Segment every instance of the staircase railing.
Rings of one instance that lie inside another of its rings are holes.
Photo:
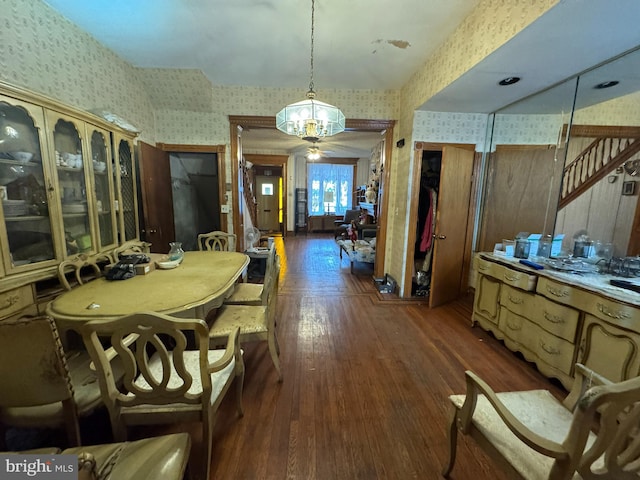
[[[241,161],[241,167],[243,178],[243,192],[247,208],[247,212],[250,217],[252,225],[257,225],[257,202],[254,190],[254,178],[252,169],[247,169],[245,163]]]
[[[598,137],[578,155],[579,156],[564,168],[562,187],[558,209],[561,209],[640,151],[640,139],[636,137],[610,137]]]

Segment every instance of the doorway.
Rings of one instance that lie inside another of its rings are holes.
[[[217,159],[216,154],[208,153],[186,153],[172,152],[170,156],[171,187],[173,203],[175,234],[175,240],[182,243],[184,251],[193,251],[198,249],[197,240],[197,235],[221,229],[219,214],[220,207],[219,200]]]
[[[167,253],[169,242],[177,241],[182,242],[184,249],[197,249],[197,233],[210,231],[217,225],[223,232],[227,230],[228,214],[220,208],[226,203],[224,159],[225,146],[210,145],[158,144],[154,146],[139,141],[138,162],[139,169],[141,217],[141,239],[152,244],[151,249],[152,253]]]
[[[257,223],[256,227],[263,232],[271,233],[278,232],[282,233],[282,190],[281,192],[282,179],[281,175],[273,174],[271,175],[260,175],[256,176]],[[272,173],[271,169],[266,169],[264,173]]]
[[[244,232],[247,225],[248,207],[242,199],[246,194],[246,179],[243,175],[243,167],[246,160],[255,164],[254,158],[264,155],[243,153],[242,132],[251,129],[258,130],[263,129],[276,130],[275,117],[267,116],[240,116],[230,115],[231,163],[231,184],[234,188],[233,195],[233,227],[235,232]],[[374,276],[380,277],[384,275],[386,243],[387,207],[389,195],[389,176],[392,169],[391,162],[395,120],[346,119],[346,128],[347,132],[378,132],[384,141],[382,158],[384,159],[384,170],[380,171],[377,213],[376,258],[374,270]],[[306,182],[304,178],[289,178],[285,167],[283,171],[283,196],[286,200],[283,207],[284,213],[283,227],[286,234],[288,203],[294,209],[293,193],[296,187],[306,187]],[[289,192],[288,182],[293,183]],[[240,242],[245,241],[239,237]]]
[[[413,292],[428,296],[430,307],[438,306],[458,298],[467,288],[469,267],[471,256],[471,237],[475,207],[474,198],[474,171],[479,163],[473,145],[454,145],[432,144],[417,142],[413,153],[415,163],[412,184],[418,186],[412,190],[409,218],[418,219],[409,231],[403,298],[410,298]],[[424,216],[420,224],[420,213]],[[415,284],[415,290],[410,287]]]

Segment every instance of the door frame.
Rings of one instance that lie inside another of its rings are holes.
[[[218,186],[219,196],[218,200],[221,207],[228,203],[226,183],[225,155],[226,149],[225,145],[198,145],[178,144],[156,143],[156,147],[168,153],[197,153],[216,154],[218,173]],[[219,217],[221,230],[228,232],[228,213],[223,213],[220,208]]]
[[[283,230],[282,235],[286,237],[287,231],[288,211],[287,207],[288,189],[287,178],[288,180],[287,169],[288,155],[251,154],[244,154],[245,159],[255,165],[259,165],[262,167],[269,167],[269,166],[281,168],[281,174],[283,187],[280,193],[283,205]]]
[[[470,195],[471,201],[467,219],[466,234],[463,263],[463,269],[460,281],[460,292],[465,291],[468,287],[468,280],[471,262],[475,212],[477,207],[475,200],[477,192],[477,179],[481,164],[479,154],[475,150],[475,144],[444,143],[414,142],[413,167],[411,197],[407,219],[417,218],[420,192],[420,183],[423,151],[427,150],[434,151],[442,151],[445,146],[467,149],[474,151],[474,163],[472,171],[472,182]],[[415,250],[415,245],[417,237],[417,228],[408,228],[408,234],[405,264],[403,298],[407,299],[412,298],[411,291]]]
[[[380,186],[376,240],[376,256],[374,268],[374,276],[381,277],[384,273],[384,262],[386,243],[386,232],[388,208],[390,178],[395,120],[346,119],[345,126],[345,131],[362,131],[379,132],[383,134],[385,143],[384,156],[384,171],[380,181]],[[265,128],[276,129],[275,116],[243,116],[229,115],[230,128],[231,160],[231,184],[233,188],[233,224],[234,232],[244,232],[244,219],[240,207],[239,196],[242,192],[239,182],[238,173],[240,165],[241,145],[241,131],[246,128]]]

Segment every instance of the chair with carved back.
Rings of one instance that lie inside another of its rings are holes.
[[[208,233],[200,234],[197,237],[198,250],[202,251],[235,251],[237,235],[221,231],[213,231]]]
[[[450,456],[442,475],[448,477],[454,465],[458,430],[474,439],[508,473],[510,478],[562,480],[566,479],[633,480],[639,479],[640,449],[640,376],[617,383],[611,382],[580,364],[576,364],[574,384],[570,392],[561,403],[547,390],[523,391],[496,393],[481,379],[470,371],[466,372],[467,395],[451,395],[452,413],[450,428]]]
[[[224,304],[231,305],[266,305],[267,301],[267,296],[268,290],[272,281],[275,270],[275,263],[276,253],[275,244],[271,244],[266,261],[265,272],[263,283],[237,283],[232,294],[228,298],[224,300]]]
[[[120,261],[120,255],[132,254],[137,253],[142,253],[146,254],[150,253],[151,243],[139,240],[132,240],[126,242],[119,246],[113,249],[112,256],[115,262]]]
[[[90,367],[91,359],[86,351],[64,351],[54,320],[46,316],[24,317],[0,322],[0,383],[2,392],[0,396],[0,423],[3,434],[6,427],[27,428],[65,428],[69,445],[81,445],[79,418],[87,417],[103,405],[97,376]],[[114,372],[115,381],[122,377],[122,371],[116,366]]]
[[[279,360],[280,350],[276,333],[276,321],[277,299],[280,269],[280,256],[275,255],[271,278],[268,285],[264,283],[267,296],[265,304],[255,305],[233,305],[223,304],[215,313],[211,321],[211,326],[209,332],[210,346],[220,345],[229,333],[239,328],[241,343],[256,341],[266,341],[271,358],[278,375],[278,379],[281,383],[283,378]]]
[[[67,290],[71,290],[74,286],[82,285],[86,282],[102,276],[102,271],[98,261],[103,258],[108,262],[107,257],[99,256],[89,256],[85,254],[80,254],[74,257],[71,257],[61,262],[58,266],[58,277],[60,284]],[[72,274],[70,282],[68,274]]]
[[[242,417],[242,396],[244,368],[237,329],[225,337],[226,349],[209,349],[208,328],[203,320],[177,318],[153,312],[142,312],[111,320],[97,320],[88,322],[81,327],[83,339],[95,364],[104,402],[108,410],[115,441],[126,441],[128,426],[139,425],[199,422],[202,429],[202,466],[192,469],[203,479],[209,479],[214,424],[218,407],[235,379],[237,386],[237,410]],[[118,387],[113,381],[110,359],[114,357],[122,361],[125,374],[122,386]],[[109,338],[111,346],[107,348],[101,338]]]

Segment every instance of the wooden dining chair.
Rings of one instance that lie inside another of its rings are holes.
[[[217,409],[235,378],[237,387],[237,412],[242,416],[242,396],[244,369],[237,328],[226,337],[226,349],[209,349],[208,328],[203,320],[177,318],[153,312],[141,312],[109,321],[99,320],[87,322],[81,329],[84,342],[96,366],[103,400],[108,410],[115,441],[126,440],[128,426],[139,425],[199,422],[202,428],[202,466],[193,470],[201,473],[201,478],[209,479],[214,426]],[[111,361],[113,357],[121,359],[125,373],[122,386],[118,387],[113,380]],[[111,347],[106,347],[103,338],[109,338]]]
[[[235,251],[236,247],[236,242],[237,236],[234,234],[221,231],[213,231],[208,233],[200,234],[197,237],[198,250],[203,251]]]
[[[283,380],[279,359],[280,351],[276,333],[276,319],[278,284],[280,269],[279,255],[275,255],[272,278],[267,288],[267,299],[264,305],[228,305],[224,304],[215,312],[209,332],[210,346],[220,345],[229,334],[239,328],[241,343],[256,341],[267,341],[271,358],[278,374],[279,382]]]
[[[275,244],[271,244],[266,261],[265,272],[263,283],[237,283],[232,294],[224,300],[224,304],[229,305],[267,305],[267,293],[273,279],[275,268],[276,251]]]
[[[103,259],[108,262],[110,259],[101,255],[97,256],[89,256],[85,254],[80,254],[76,256],[62,261],[58,266],[58,278],[60,283],[66,290],[70,290],[74,287],[96,278],[102,277],[102,271],[98,262]],[[71,282],[69,276],[71,274]]]
[[[138,240],[132,240],[126,242],[119,246],[113,249],[112,254],[111,254],[115,262],[119,261],[121,255],[131,254],[138,253],[143,253],[147,254],[150,253],[150,248],[152,244],[144,241]]]
[[[69,445],[81,445],[79,418],[85,418],[103,405],[97,376],[90,368],[91,360],[86,351],[70,351],[65,353],[54,321],[46,316],[26,317],[0,322],[0,423],[3,433],[6,427],[29,428],[65,428]],[[122,370],[115,366],[113,376],[116,383],[122,376]]]
[[[467,395],[451,395],[452,413],[450,428],[450,456],[442,475],[448,477],[454,465],[458,430],[474,439],[508,473],[510,478],[561,480],[575,479],[608,480],[637,480],[640,460],[640,376],[614,384],[580,364],[576,364],[574,384],[568,396],[561,402],[546,390],[495,393],[484,381],[470,371],[466,371]]]

